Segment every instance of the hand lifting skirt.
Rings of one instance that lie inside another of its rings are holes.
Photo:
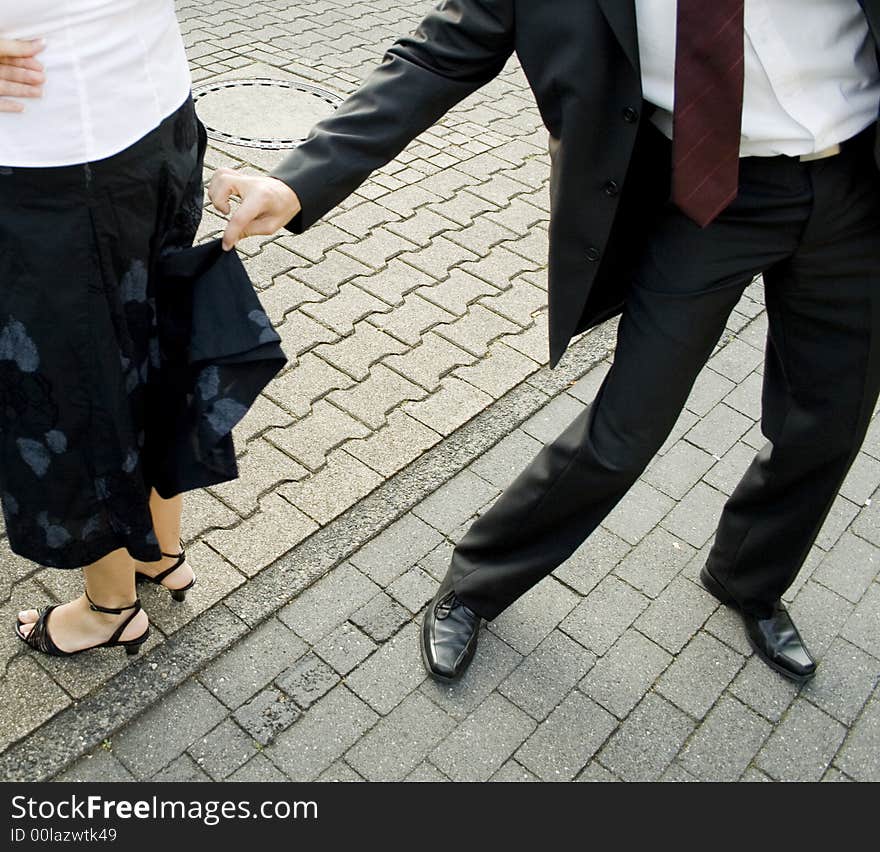
[[[42,565],[61,568],[83,567],[124,546],[136,560],[157,561],[161,556],[148,508],[152,488],[165,497],[237,477],[231,431],[285,361],[278,339],[235,252],[224,253],[217,242],[192,248],[203,207],[202,163],[207,139],[189,98],[181,108],[133,146],[106,160],[70,167],[26,169],[0,167],[0,499],[11,550]]]

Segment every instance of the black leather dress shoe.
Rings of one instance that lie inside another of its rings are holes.
[[[781,601],[776,602],[773,613],[768,618],[758,618],[739,609],[737,603],[705,566],[701,569],[700,579],[709,592],[721,602],[737,610],[743,621],[749,642],[754,651],[772,668],[785,677],[799,684],[803,684],[815,675],[816,663],[809,653],[793,621]]]
[[[428,672],[434,679],[444,682],[450,682],[459,678],[467,668],[475,652],[482,619],[459,600],[455,593],[450,574],[448,572],[426,612],[421,635],[421,649],[423,661]]]

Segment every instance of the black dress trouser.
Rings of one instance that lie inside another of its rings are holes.
[[[633,485],[673,428],[697,376],[723,332],[727,318],[754,276],[763,272],[769,328],[765,362],[761,427],[767,440],[724,507],[707,568],[747,612],[764,616],[795,578],[864,439],[880,386],[880,176],[872,156],[873,129],[846,143],[838,156],[809,162],[787,157],[742,159],[738,199],[714,222],[701,230],[669,203],[659,214],[641,251],[620,325],[614,363],[594,401],[553,443],[547,445],[483,516],[476,521],[454,551],[451,567],[455,590],[464,603],[486,619],[493,618],[576,551]]]

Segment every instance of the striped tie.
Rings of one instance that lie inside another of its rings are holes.
[[[744,0],[678,0],[673,137],[673,164],[672,199],[682,212],[703,228],[714,220],[737,196],[744,79]]]

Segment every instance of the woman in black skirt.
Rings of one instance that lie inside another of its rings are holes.
[[[192,107],[188,67],[172,0],[69,0],[30,0],[0,9],[0,36],[17,39],[42,39],[46,81],[41,98],[0,114],[0,499],[11,549],[43,566],[83,569],[85,590],[79,599],[41,611],[23,609],[14,628],[19,638],[37,650],[59,656],[117,644],[134,654],[149,637],[149,621],[136,595],[136,578],[160,583],[180,602],[196,580],[180,545],[181,497],[156,492],[150,426],[167,414],[153,384],[161,359],[157,325],[155,269],[163,255],[192,245],[202,212],[205,135]],[[219,396],[225,376],[214,366],[199,373],[197,395],[215,402],[212,425],[227,433],[249,404]],[[39,74],[33,58],[6,62],[0,80],[14,81],[12,68]]]

